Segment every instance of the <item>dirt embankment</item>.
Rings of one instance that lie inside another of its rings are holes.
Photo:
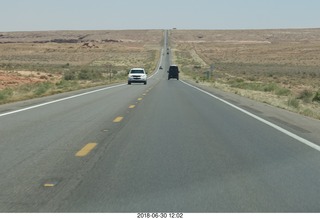
[[[58,78],[62,76],[55,76],[51,74],[29,71],[15,71],[14,73],[10,72],[0,71],[0,90],[2,90],[8,88],[15,87],[26,84],[32,84],[49,81],[55,80],[60,79]]]

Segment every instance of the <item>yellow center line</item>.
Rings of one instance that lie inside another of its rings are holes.
[[[114,119],[113,122],[116,123],[121,122],[123,119],[123,117],[118,117]]]
[[[50,183],[46,183],[45,182],[44,187],[54,187],[56,185],[51,183]]]
[[[129,108],[131,109],[135,108],[135,105],[130,105]]]
[[[138,98],[138,101],[140,101],[144,98]]]
[[[83,157],[90,153],[95,147],[96,147],[97,143],[90,143],[85,146],[79,151],[74,155],[78,157]]]

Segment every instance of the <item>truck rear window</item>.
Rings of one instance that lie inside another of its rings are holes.
[[[144,74],[144,71],[142,70],[131,70],[131,75],[132,73],[139,74]]]

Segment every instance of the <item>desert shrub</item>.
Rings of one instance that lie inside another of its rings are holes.
[[[290,98],[288,101],[288,106],[292,107],[296,109],[300,108],[299,107],[299,101],[295,98]]]
[[[101,72],[97,71],[92,71],[91,74],[91,80],[94,80],[92,81],[97,80],[101,80],[103,78],[103,74]]]
[[[313,117],[314,116],[314,112],[310,109],[307,109],[303,110],[302,114],[306,116]]]
[[[264,84],[261,86],[263,90],[261,91],[268,92],[272,92],[276,90],[277,88],[278,90],[278,86],[277,85],[273,83],[270,84],[266,83],[268,84]]]
[[[244,82],[243,79],[237,79],[235,80],[230,82],[230,86],[236,88],[244,89],[247,90],[260,91],[267,92],[271,92],[277,89],[278,88],[276,84],[272,83],[265,83],[267,84],[261,83],[252,83]]]
[[[81,80],[97,80],[102,78],[103,77],[101,72],[94,71],[90,71],[85,69],[82,69],[78,75],[78,79]]]
[[[45,83],[39,83],[35,85],[34,95],[35,94],[37,96],[39,96],[45,94],[52,86],[52,84],[48,82],[43,82]]]
[[[73,81],[69,80],[70,81],[66,80],[62,80],[58,82],[55,85],[57,89],[68,90],[73,90],[71,89],[77,87],[78,84],[77,81],[71,80]]]
[[[237,79],[230,82],[229,83],[231,87],[243,89],[248,90],[258,91],[267,92],[274,92],[276,95],[281,96],[288,96],[291,92],[290,90],[285,88],[281,87],[274,83],[267,83],[249,82],[244,82],[244,80],[242,79]]]
[[[302,91],[301,91],[298,96],[297,98],[302,100],[302,101],[306,103],[310,103],[312,101],[313,93],[312,91],[306,89]]]
[[[279,89],[278,87],[275,91],[275,94],[279,96],[287,96],[291,94],[291,91],[288,89],[279,87]]]
[[[240,78],[236,78],[238,79],[235,79],[234,83],[244,83],[244,79]]]
[[[5,89],[0,91],[0,101],[4,101],[6,100],[13,95],[13,90],[9,88],[7,88]]]
[[[312,100],[314,102],[319,102],[320,104],[320,89],[319,92],[318,90]]]
[[[19,85],[21,86],[17,87],[16,91],[19,93],[28,93],[33,91],[34,89],[34,85],[32,84],[22,84],[24,85]]]
[[[64,73],[64,77],[63,75],[64,80],[68,81],[71,80],[75,80],[76,78],[76,74],[73,72],[68,72]]]
[[[78,75],[78,79],[81,80],[90,80],[91,77],[89,72],[86,70],[81,70],[79,74]]]

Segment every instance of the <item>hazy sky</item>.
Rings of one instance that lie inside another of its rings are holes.
[[[45,30],[95,30],[118,29],[169,29],[175,27],[179,29],[261,29],[284,28],[320,28],[320,0],[194,0],[85,0],[0,0],[0,31],[26,31]]]

